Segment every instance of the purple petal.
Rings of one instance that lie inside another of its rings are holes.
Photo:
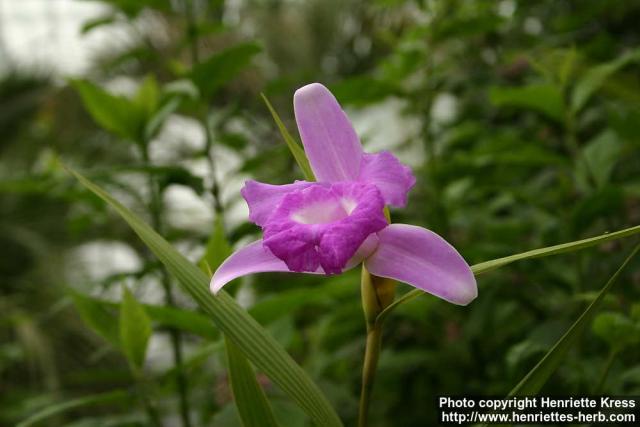
[[[255,273],[266,272],[288,272],[290,271],[284,262],[272,254],[269,250],[264,247],[263,242],[260,240],[252,243],[237,251],[224,261],[214,274],[210,283],[210,289],[215,295],[225,285],[231,281],[239,277]],[[375,234],[371,234],[362,244],[347,264],[343,271],[348,270],[358,265],[375,250],[378,244],[378,239]],[[321,268],[315,271],[305,273],[312,274],[325,274]]]
[[[394,155],[387,151],[383,151],[375,154],[364,154],[361,165],[359,181],[371,183],[376,185],[380,191],[386,204],[398,207],[404,207],[407,202],[407,197],[409,190],[415,185],[416,180],[410,168],[402,164]]]
[[[317,82],[305,86],[297,90],[294,95],[294,107],[297,124],[307,156],[317,180],[323,182],[351,181],[357,179],[360,169],[360,164],[363,152],[359,139],[348,118],[331,92],[325,87]]]
[[[365,266],[371,274],[394,279],[407,283],[417,288],[430,293],[454,304],[467,305],[477,296],[477,286],[475,278],[469,266],[459,253],[445,240],[431,231],[420,227],[403,224],[392,224],[378,232],[379,244],[378,248],[365,262]]]
[[[250,211],[249,219],[259,226],[263,226],[280,203],[281,199],[287,194],[297,189],[302,189],[307,187],[313,183],[302,181],[297,181],[293,184],[281,185],[274,185],[266,184],[251,180],[248,180],[245,184],[241,192],[247,203]]]
[[[343,272],[357,266],[363,262],[367,258],[378,248],[379,240],[376,233],[372,233],[374,234],[370,234],[360,246],[352,257],[347,263],[343,270]]]
[[[317,183],[304,189],[294,191],[283,197],[279,205],[264,226],[264,245],[277,257],[283,260],[291,271],[308,272],[316,271],[320,268],[327,274],[341,273],[369,236],[385,227],[387,223],[383,213],[384,202],[376,186],[368,184],[352,182],[331,183]]]
[[[262,239],[240,249],[227,258],[216,271],[211,279],[210,286],[211,291],[215,294],[226,284],[236,278],[253,273],[264,272],[278,272],[289,271],[288,267],[283,261],[276,257],[268,250],[263,245]]]

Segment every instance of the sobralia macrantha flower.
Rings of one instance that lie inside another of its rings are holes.
[[[363,263],[371,274],[401,281],[455,304],[466,305],[477,296],[477,285],[472,271],[459,253],[439,235],[422,227],[403,224],[388,224],[384,214],[384,206],[405,207],[408,193],[415,181],[412,171],[388,151],[371,154],[363,152],[358,136],[334,96],[322,84],[314,83],[297,90],[294,96],[295,117],[305,150],[317,182],[298,181],[285,185],[271,185],[249,180],[241,192],[249,207],[249,219],[263,229],[263,238],[242,248],[226,259],[213,275],[210,286],[214,294],[234,278],[258,272],[293,272],[331,275],[340,273]]]

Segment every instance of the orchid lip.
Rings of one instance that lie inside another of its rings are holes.
[[[337,183],[316,183],[287,193],[263,225],[265,247],[287,264],[291,271],[312,272],[321,267],[326,274],[341,273],[347,264],[367,237],[383,228],[387,225],[383,212],[384,203],[381,194],[374,185],[355,182],[339,182]]]

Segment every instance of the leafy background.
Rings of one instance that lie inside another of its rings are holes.
[[[0,78],[0,310],[0,425],[13,425],[40,410],[88,396],[102,396],[41,421],[42,425],[106,426],[154,424],[184,425],[179,396],[186,394],[190,425],[241,426],[231,393],[224,342],[212,324],[123,221],[65,171],[62,163],[74,167],[122,201],[193,261],[216,266],[229,250],[258,236],[258,229],[249,223],[239,189],[246,178],[284,184],[303,177],[259,94],[264,93],[289,129],[296,136],[291,102],[294,89],[314,80],[329,85],[352,118],[368,151],[391,149],[412,166],[418,179],[407,209],[392,212],[393,220],[425,226],[449,239],[472,264],[536,248],[626,228],[640,223],[640,153],[639,6],[636,2],[568,1],[342,1],[104,0],[106,14],[84,24],[83,36],[117,25],[128,33],[128,43],[113,43],[93,56],[90,68],[80,76],[64,79],[45,69],[6,63]],[[425,295],[399,307],[387,320],[371,415],[372,426],[422,426],[436,423],[436,395],[506,395],[578,317],[629,252],[631,241],[619,240],[579,252],[517,263],[479,277],[479,298],[467,307],[454,306]],[[229,285],[229,292],[284,346],[326,394],[347,426],[355,424],[365,330],[360,304],[358,271],[331,278],[272,274],[255,275]],[[636,259],[605,299],[603,309],[542,390],[559,394],[640,394],[640,367],[638,360],[640,273]],[[282,426],[309,426],[306,415],[260,371],[256,374]],[[183,367],[175,370],[176,342]]]

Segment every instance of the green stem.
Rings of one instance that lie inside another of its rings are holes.
[[[221,201],[219,184],[215,175],[216,171],[216,166],[213,152],[213,138],[211,128],[209,123],[207,110],[206,109],[202,121],[205,131],[206,142],[205,145],[205,152],[211,174],[212,183],[211,190],[213,198],[213,205],[215,213],[220,216],[223,214],[223,205]],[[194,0],[185,0],[184,4],[185,8],[185,16],[187,24],[187,36],[190,48],[192,64],[194,66],[200,63],[200,56],[198,42],[196,15]]]
[[[358,427],[368,427],[368,415],[377,366],[381,347],[382,329],[382,325],[377,325],[372,327],[367,327],[367,335],[363,369],[360,401],[359,408],[359,418]]]
[[[194,0],[185,0],[185,12],[187,23],[187,37],[188,37],[191,54],[193,64],[199,63],[198,35],[198,30],[196,20],[196,13],[195,8],[193,4]]]
[[[224,209],[220,195],[220,186],[216,177],[216,166],[214,153],[212,152],[214,148],[212,131],[206,113],[203,122],[205,129],[206,140],[205,144],[206,156],[209,165],[211,176],[211,191],[213,198],[213,205],[216,215],[222,217]]]
[[[607,378],[614,361],[616,357],[618,352],[615,350],[611,350],[608,357],[606,361],[602,372],[593,393],[596,395],[601,393],[604,387]]]
[[[148,387],[144,384],[140,384],[140,390],[141,398],[145,407],[145,408],[150,425],[157,427],[162,427],[163,425],[155,405],[150,397],[150,392],[149,394]]]
[[[381,312],[392,303],[395,293],[395,281],[371,275],[363,266],[361,278],[361,293],[363,310],[367,329],[367,334],[363,367],[361,391],[359,409],[359,427],[366,427],[368,423],[368,416],[371,398],[381,346],[383,322],[377,320]]]
[[[175,328],[169,328],[169,332],[172,348],[174,365],[176,369],[176,383],[178,390],[180,415],[183,427],[191,427],[190,414],[188,395],[188,382],[183,370],[183,354],[181,332]],[[158,233],[162,233],[163,224],[162,217],[162,208],[161,193],[156,181],[151,174],[148,174],[148,183],[150,195],[149,208],[153,227]],[[165,267],[160,268],[161,280],[161,284],[163,288],[165,296],[165,304],[170,307],[176,306],[171,285],[171,279]],[[149,144],[145,141],[142,145],[142,156],[146,165],[151,165],[149,151]]]

